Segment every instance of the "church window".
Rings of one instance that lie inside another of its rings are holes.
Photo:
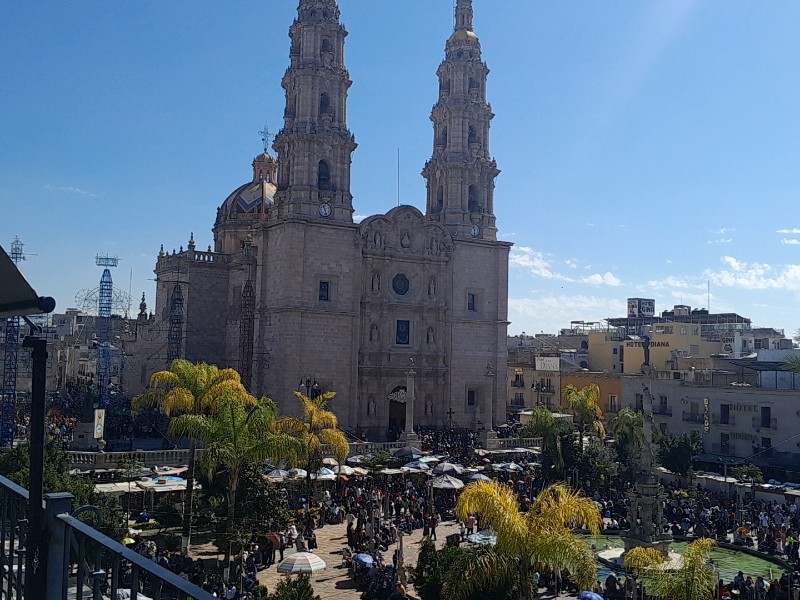
[[[318,297],[319,301],[326,302],[330,302],[330,283],[326,281],[319,281],[319,290]]]
[[[472,389],[468,389],[467,392],[467,406],[472,407],[476,406],[476,390]]]
[[[451,83],[450,79],[445,79],[442,85],[442,91],[445,95],[449,95],[450,93]]]
[[[476,311],[476,294],[472,293],[468,293],[470,294],[467,294],[467,309],[470,311]]]
[[[322,43],[321,51],[324,52],[332,52],[332,47],[331,42],[329,38],[323,38]]]
[[[323,92],[320,96],[320,103],[319,110],[320,114],[326,114],[332,112],[331,107],[330,98],[327,93]]]
[[[471,144],[477,143],[477,138],[475,130],[473,126],[469,126],[468,135],[468,142]]]
[[[477,186],[473,184],[469,186],[468,193],[468,210],[471,212],[479,212],[480,208],[478,202],[478,197]]]
[[[402,296],[406,294],[409,290],[410,285],[407,277],[403,274],[397,274],[392,281],[392,286],[395,293]]]
[[[318,166],[318,188],[321,190],[327,190],[331,189],[330,171],[327,161],[321,160]]]
[[[444,126],[441,131],[439,145],[443,146],[447,146],[448,134],[447,128],[448,127]]]
[[[474,78],[470,78],[469,81],[469,91],[472,92],[477,91],[479,87],[477,82]]]
[[[444,195],[444,191],[443,186],[439,185],[437,190],[436,203],[434,209],[437,213],[443,209]]]
[[[397,320],[396,325],[396,344],[401,345],[410,345],[410,321],[406,320]]]

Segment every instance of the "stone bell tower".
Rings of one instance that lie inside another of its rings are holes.
[[[342,222],[352,222],[352,197],[350,191],[351,156],[357,144],[347,127],[346,116],[347,92],[352,83],[344,64],[344,44],[347,32],[339,21],[340,12],[335,0],[299,0],[298,15],[288,32],[291,40],[290,63],[282,82],[286,98],[284,125],[274,140],[279,166],[276,200],[278,217],[300,216],[321,218]]]
[[[494,181],[499,171],[489,152],[489,138],[490,122],[494,115],[486,99],[486,82],[489,69],[482,60],[480,43],[472,28],[473,12],[471,0],[456,0],[454,31],[446,43],[445,58],[437,72],[439,80],[439,98],[430,117],[434,127],[434,144],[432,157],[421,172],[427,182],[427,216],[439,222],[456,238],[495,240],[497,232],[493,207]]]

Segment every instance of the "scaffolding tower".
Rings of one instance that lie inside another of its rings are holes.
[[[118,266],[119,259],[115,256],[97,255],[94,260],[97,266],[104,267],[99,286],[97,309],[98,313],[97,328],[97,355],[95,380],[96,384],[96,393],[101,407],[105,407],[109,404],[110,392],[112,353],[112,321],[111,323],[114,290],[110,268]]]
[[[16,389],[18,369],[19,339],[20,320],[18,316],[6,318],[4,342],[4,366],[2,388],[2,401],[0,405],[0,447],[12,445],[14,437],[16,414]],[[16,264],[26,259],[23,252],[24,243],[16,236],[11,243],[9,257]]]
[[[246,389],[250,390],[252,383],[253,351],[255,306],[255,294],[250,278],[245,283],[241,296],[241,308],[239,350],[240,354],[239,361],[239,369],[242,382]]]
[[[184,312],[184,299],[181,284],[177,282],[174,287],[170,302],[170,314],[168,336],[167,367],[175,360],[182,357]]]

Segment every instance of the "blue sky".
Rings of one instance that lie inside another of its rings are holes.
[[[705,308],[710,281],[712,311],[738,311],[759,325],[784,328],[789,335],[800,323],[795,310],[800,292],[800,112],[800,2],[622,1],[541,2],[532,0],[475,0],[475,27],[491,72],[487,91],[494,110],[491,146],[500,168],[495,201],[501,238],[514,242],[510,268],[510,332],[553,332],[573,321],[624,315],[626,297],[655,297],[657,312],[680,302]],[[0,3],[0,245],[19,235],[33,255],[22,268],[38,291],[56,297],[59,311],[74,305],[77,291],[97,286],[101,271],[92,263],[96,253],[118,254],[123,260],[113,276],[120,287],[153,298],[152,268],[161,243],[169,250],[186,244],[192,231],[201,249],[209,245],[216,208],[229,192],[249,178],[251,159],[262,149],[258,133],[266,121],[274,133],[280,127],[284,98],[279,81],[288,64],[288,29],[296,9],[296,1],[86,1]],[[424,182],[419,173],[433,147],[429,113],[438,92],[435,72],[452,25],[451,0],[340,0],[348,31],[346,60],[353,81],[348,108],[349,124],[358,142],[351,173],[357,214],[383,213],[396,204],[396,153],[401,148],[401,202],[424,208]]]

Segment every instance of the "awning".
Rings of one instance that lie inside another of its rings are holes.
[[[0,318],[15,316],[22,316],[52,312],[55,307],[55,300],[51,298],[38,296],[2,247],[0,247]]]

